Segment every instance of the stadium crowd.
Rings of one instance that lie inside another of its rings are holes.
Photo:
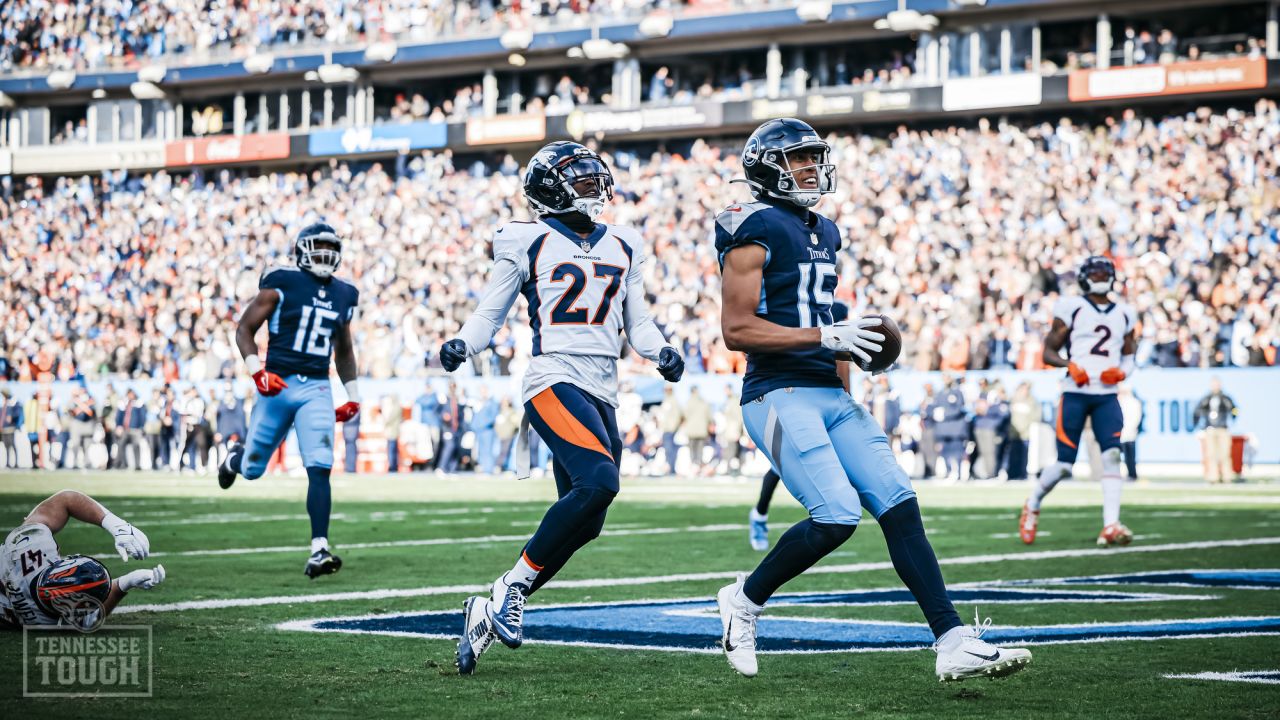
[[[188,61],[219,52],[242,56],[275,47],[305,44],[343,45],[394,38],[402,42],[422,42],[441,37],[495,33],[511,28],[583,25],[589,17],[596,21],[642,16],[647,10],[698,6],[697,0],[453,0],[424,3],[413,0],[163,0],[6,0],[0,20],[0,70],[19,68],[89,69],[105,66],[130,67],[174,53],[185,53]],[[716,8],[765,4],[746,0],[713,3]]]
[[[1274,140],[1280,133],[1280,111],[1266,99],[1252,110],[1143,119],[1130,112],[1093,128],[1074,124],[998,125],[832,137],[840,190],[821,205],[848,239],[837,297],[857,308],[871,306],[894,316],[909,339],[900,366],[918,370],[1036,369],[1055,297],[1074,290],[1074,269],[1088,253],[1111,254],[1140,317],[1139,364],[1194,367],[1274,365],[1280,344],[1279,183]],[[240,371],[232,340],[235,321],[264,267],[289,260],[293,232],[322,216],[348,235],[341,271],[363,290],[357,336],[364,373],[377,379],[433,373],[423,360],[465,320],[483,286],[490,234],[501,222],[526,216],[515,159],[456,166],[449,152],[404,158],[400,176],[377,164],[361,170],[340,163],[309,173],[113,176],[49,180],[32,177],[1,187],[0,222],[11,228],[0,255],[0,377],[12,380],[145,377],[170,381],[227,378]],[[713,216],[730,202],[747,198],[745,187],[729,184],[738,172],[735,149],[696,141],[687,154],[612,152],[618,190],[609,221],[639,226],[650,243],[647,284],[659,323],[684,348],[691,373],[740,371],[742,356],[727,351],[719,335],[719,272],[711,238]],[[527,361],[530,331],[522,309],[495,338],[495,351],[472,360],[475,374],[519,374]],[[634,371],[647,362],[630,356],[623,367]]]

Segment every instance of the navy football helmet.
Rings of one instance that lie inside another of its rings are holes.
[[[1079,286],[1087,294],[1105,295],[1112,290],[1116,277],[1116,270],[1112,260],[1104,256],[1095,256],[1087,257],[1079,268],[1077,278]],[[1094,279],[1094,278],[1105,273],[1106,279]]]
[[[758,197],[763,195],[785,200],[806,208],[816,205],[822,195],[835,192],[836,186],[836,166],[830,162],[830,147],[809,124],[795,118],[772,119],[760,125],[748,139],[742,152],[741,159],[747,182]],[[787,155],[800,150],[817,151],[820,160],[813,166],[816,171],[818,183],[816,189],[802,188],[795,176],[797,169],[790,168]]]
[[[333,275],[340,263],[342,242],[336,232],[330,225],[323,223],[316,223],[306,227],[300,231],[295,241],[295,259],[299,267],[321,278],[327,278]]]
[[[31,581],[32,594],[40,608],[48,615],[61,618],[74,626],[90,629],[103,619],[102,608],[111,590],[111,577],[104,565],[92,557],[80,555],[68,555],[43,570]]]
[[[610,171],[596,152],[576,142],[558,141],[547,144],[533,156],[526,169],[523,186],[526,199],[538,215],[555,214],[577,211],[594,220],[603,212],[605,203],[612,199],[614,182]],[[584,181],[592,182],[594,192],[584,192],[576,187]]]

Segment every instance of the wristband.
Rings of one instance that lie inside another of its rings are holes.
[[[348,396],[348,402],[360,403],[360,395],[358,389],[357,380],[354,379],[343,384]]]
[[[262,364],[260,358],[255,354],[245,358],[245,364],[248,371],[251,376],[255,375],[262,370]]]

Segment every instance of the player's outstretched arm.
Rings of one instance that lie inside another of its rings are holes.
[[[348,398],[347,402],[335,409],[335,421],[340,422],[348,422],[359,412],[361,400],[357,382],[358,369],[349,322],[336,327],[334,334],[334,360],[339,379],[343,382]]]
[[[236,344],[259,393],[265,396],[272,396],[287,388],[287,384],[278,376],[265,370],[259,358],[255,336],[259,328],[275,310],[280,300],[279,293],[273,289],[262,289],[242,315],[236,330]]]
[[[467,359],[488,347],[493,338],[502,326],[514,303],[524,281],[520,268],[513,259],[504,256],[496,259],[487,284],[476,309],[464,324],[456,337],[446,342],[441,349],[440,357],[443,365],[447,371],[453,372]]]
[[[116,549],[122,560],[146,558],[149,554],[149,540],[143,532],[112,513],[91,497],[73,490],[63,490],[43,501],[27,516],[25,523],[41,523],[56,535],[65,525],[70,517],[92,525],[99,525],[113,537]]]

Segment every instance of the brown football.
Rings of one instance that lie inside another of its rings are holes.
[[[880,343],[883,347],[879,352],[871,353],[872,358],[870,363],[864,364],[859,361],[855,361],[865,372],[878,372],[886,370],[896,362],[902,351],[902,337],[897,325],[891,318],[882,314],[878,316],[881,321],[879,325],[867,328],[869,330],[885,335],[885,340]],[[855,360],[850,353],[837,353],[837,358],[844,360]]]

